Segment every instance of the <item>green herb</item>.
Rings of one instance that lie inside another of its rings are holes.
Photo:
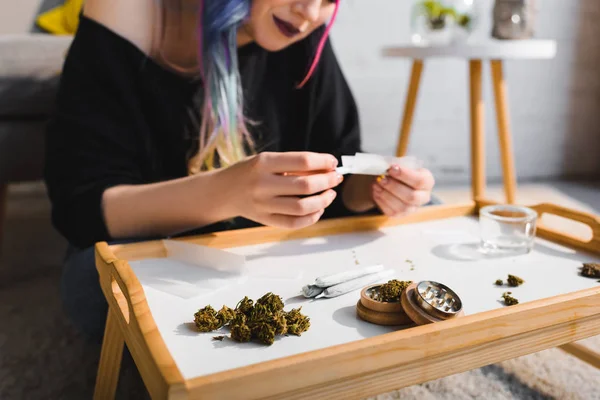
[[[245,314],[250,311],[253,307],[253,300],[249,299],[246,295],[244,299],[240,300],[236,306],[235,311],[238,312]]]
[[[512,292],[505,292],[502,296],[504,300],[505,304],[509,306],[518,304],[519,302],[517,299],[511,296]]]
[[[247,319],[245,315],[241,313],[237,313],[235,317],[230,324],[230,337],[234,340],[240,342],[249,342],[252,338],[251,330],[246,323]]]
[[[194,315],[194,319],[199,332],[210,332],[228,325],[231,339],[240,342],[248,342],[254,339],[267,345],[273,345],[276,335],[292,334],[299,336],[310,328],[310,321],[308,317],[300,313],[301,308],[293,309],[288,312],[284,311],[284,304],[280,296],[269,292],[255,302],[246,296],[237,303],[235,310],[224,305],[218,313],[209,305],[197,311]],[[212,340],[223,340],[224,336],[215,336]]]
[[[514,287],[520,286],[520,285],[524,283],[524,280],[516,276],[512,275],[509,274],[508,277],[507,281],[509,286]]]
[[[217,314],[215,310],[209,305],[197,311],[194,315],[194,319],[196,326],[200,332],[209,332],[220,328],[221,327],[219,319],[217,318]]]
[[[499,279],[498,279],[495,281],[495,285],[500,286],[504,285],[503,284],[503,280]]]
[[[310,322],[309,318],[304,315],[300,313],[301,307],[297,309],[293,309],[289,312],[285,314],[285,318],[287,326],[287,333],[298,336],[302,333],[308,330],[310,326]]]
[[[385,284],[381,285],[378,289],[372,292],[371,297],[375,300],[383,302],[396,302],[400,301],[400,297],[402,293],[413,281],[406,281],[390,280]]]
[[[216,341],[223,341],[225,338],[225,336],[214,336],[212,339]]]
[[[582,267],[581,268],[581,275],[587,277],[593,278],[597,278],[600,277],[600,264],[596,263],[584,263]]]

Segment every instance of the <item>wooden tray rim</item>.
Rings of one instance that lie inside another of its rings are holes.
[[[231,398],[249,396],[248,389],[253,388],[255,396],[279,396],[310,387],[324,387],[330,380],[340,381],[418,361],[424,357],[439,357],[446,353],[464,350],[464,342],[470,334],[469,346],[480,346],[499,340],[561,325],[592,319],[600,324],[600,287],[583,290],[429,325],[389,333],[361,340],[185,380],[161,337],[146,301],[142,287],[127,261],[167,255],[159,240],[111,246],[104,242],[96,244],[96,262],[103,291],[109,303],[109,312],[116,313],[126,341],[149,391],[154,397],[187,398],[193,393],[202,394],[202,398],[221,398],[227,393]],[[409,216],[393,219],[382,216],[364,216],[327,220],[302,230],[290,231],[267,227],[262,227],[220,232],[178,239],[194,243],[217,247],[229,247],[354,232],[463,216],[475,216],[481,207],[495,202],[478,200],[462,204],[426,207]],[[583,242],[565,234],[539,227],[537,236],[582,250],[600,254],[600,218],[551,204],[543,204],[532,207],[540,213],[549,212],[592,225],[594,236],[590,242]],[[308,374],[301,385],[297,379],[284,381],[279,377],[283,374]],[[404,349],[402,362],[395,360],[385,353],[397,353],[399,348]],[[451,334],[458,339],[445,341],[441,347],[438,339],[442,334]],[[473,332],[493,327],[502,334],[491,335],[488,331],[474,336]],[[376,365],[368,361],[378,355]],[[545,314],[552,314],[552,319],[546,318]],[[421,343],[415,350],[415,341]],[[331,372],[337,366],[339,372]],[[568,310],[577,308],[575,313]]]

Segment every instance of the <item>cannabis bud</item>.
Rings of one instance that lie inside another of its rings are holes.
[[[235,311],[240,312],[245,314],[251,310],[253,306],[253,301],[246,296],[236,305]]]
[[[220,327],[227,325],[235,316],[235,311],[232,309],[224,305],[221,309],[217,314],[217,318],[219,321]]]
[[[511,296],[512,292],[505,292],[502,296],[504,299],[505,305],[512,306],[510,305],[515,305],[519,303],[519,301],[515,298]]]
[[[595,278],[600,278],[600,264],[596,263],[584,263],[581,269],[581,275],[586,277]]]
[[[252,336],[261,342],[265,344],[270,345],[274,343],[275,335],[275,328],[267,322],[259,322],[254,324],[251,332]]]
[[[197,311],[194,315],[194,320],[196,326],[200,332],[209,332],[217,329],[220,327],[219,322],[216,311],[209,305]]]
[[[273,344],[276,336],[287,334],[299,335],[310,327],[309,318],[301,314],[299,309],[293,309],[289,312],[284,311],[284,304],[281,297],[269,292],[255,302],[246,296],[237,305],[234,310],[224,305],[218,313],[210,305],[202,309],[195,314],[196,325],[201,332],[209,332],[228,325],[231,339],[240,342],[248,342],[254,339],[262,343],[269,345]],[[225,336],[215,336],[212,340],[223,340]]]
[[[240,325],[233,325],[230,327],[230,331],[231,339],[232,339],[239,342],[249,342],[251,339],[251,333],[250,329],[247,325],[243,324],[238,324]]]
[[[391,280],[386,283],[380,286],[378,291],[374,291],[372,295],[372,299],[384,302],[395,302],[400,301],[400,297],[402,293],[406,288],[412,284],[412,281],[405,281]]]
[[[256,304],[264,305],[271,313],[275,313],[283,310],[284,304],[280,296],[274,295],[273,293],[269,292],[257,300]]]
[[[500,286],[504,285],[503,284],[503,280],[499,279],[498,279],[495,281],[495,285]]]
[[[509,286],[514,287],[520,286],[520,285],[524,283],[524,280],[516,276],[512,275],[509,274],[508,277],[507,281]]]
[[[310,326],[310,322],[309,318],[304,315],[300,313],[301,307],[297,309],[293,309],[289,312],[285,314],[285,318],[287,326],[287,333],[294,335],[299,336],[304,332],[308,330]]]
[[[209,305],[197,311],[194,315],[195,324],[199,331],[204,332],[209,332],[221,328],[230,322],[234,316],[234,311],[224,305],[218,313]]]

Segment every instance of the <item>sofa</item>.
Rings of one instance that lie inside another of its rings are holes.
[[[44,128],[53,108],[55,96],[65,55],[72,40],[72,36],[56,36],[45,33],[34,24],[27,32],[0,35],[0,250],[2,246],[2,228],[6,212],[6,202],[9,184],[14,183],[41,180],[44,160]],[[56,6],[62,2],[61,0],[47,0],[42,2],[38,14]]]

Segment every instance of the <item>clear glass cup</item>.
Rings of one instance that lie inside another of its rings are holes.
[[[480,221],[481,248],[485,252],[522,253],[527,253],[532,250],[536,233],[537,213],[533,210],[526,207],[511,205],[494,205],[483,207],[480,211]]]

